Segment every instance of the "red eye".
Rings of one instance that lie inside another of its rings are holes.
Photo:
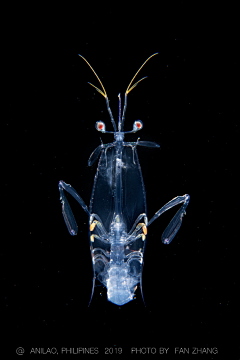
[[[143,124],[141,120],[138,120],[134,122],[133,129],[135,131],[141,130],[143,126]]]
[[[104,122],[101,121],[97,121],[95,126],[98,131],[105,132],[105,126]]]

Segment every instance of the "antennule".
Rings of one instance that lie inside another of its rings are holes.
[[[155,53],[149,57],[142,65],[138,70],[132,79],[128,86],[127,91],[126,89],[126,94],[127,94],[141,81],[147,77],[144,77],[138,81],[130,88],[131,85],[134,80],[140,71],[143,67],[150,59],[151,58],[159,53]]]
[[[117,131],[115,122],[110,108],[109,103],[108,97],[105,89],[100,79],[93,68],[90,64],[82,55],[78,54],[78,56],[79,56],[84,59],[84,60],[88,65],[91,69],[97,78],[103,90],[103,91],[91,83],[89,81],[88,83],[92,86],[105,98],[107,107],[111,120],[114,130],[115,133]],[[105,130],[104,132],[106,132]]]
[[[97,78],[103,90],[103,91],[96,87],[96,86],[89,82],[88,83],[96,89],[99,93],[103,95],[105,99],[107,98],[107,94],[105,89],[100,79],[97,74],[93,68],[90,64],[82,55],[78,54],[78,56],[79,56],[84,59],[84,60],[88,65],[91,69]]]
[[[139,83],[140,82],[146,78],[148,76],[144,77],[131,86],[131,85],[138,74],[143,67],[148,61],[149,60],[154,56],[158,54],[159,53],[155,53],[149,57],[141,66],[136,73],[129,84],[125,93],[125,98],[123,111],[122,120],[122,125],[121,123],[122,131],[123,131],[124,124],[126,111],[127,105],[127,96],[131,90],[133,90]]]

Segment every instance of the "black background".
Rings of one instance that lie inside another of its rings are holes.
[[[2,121],[2,209],[3,213],[1,251],[2,327],[5,334],[3,343],[4,351],[14,354],[18,346],[24,347],[27,355],[32,348],[62,348],[98,348],[101,354],[106,348],[122,348],[125,355],[130,354],[132,347],[150,348],[170,347],[169,353],[174,354],[175,347],[218,349],[218,355],[223,354],[234,360],[239,348],[239,306],[238,220],[239,198],[238,193],[239,123],[236,73],[238,69],[236,54],[238,43],[234,20],[228,21],[227,9],[203,8],[179,2],[158,9],[150,5],[132,9],[119,3],[112,7],[101,4],[70,9],[41,7],[8,9],[5,13],[2,49],[4,104]],[[57,182],[62,179],[74,187],[88,205],[90,200],[92,185],[97,166],[88,167],[87,162],[91,153],[100,143],[100,135],[104,143],[112,141],[112,136],[100,134],[95,130],[95,121],[102,119],[106,124],[107,130],[112,130],[104,99],[87,82],[100,86],[92,72],[78,54],[83,55],[91,64],[101,79],[107,92],[114,117],[118,114],[118,92],[123,95],[132,77],[144,61],[155,52],[160,53],[146,64],[138,78],[148,76],[128,97],[125,130],[131,130],[135,119],[142,119],[144,127],[142,131],[127,138],[155,141],[161,145],[160,149],[139,148],[138,153],[146,189],[149,220],[157,210],[174,197],[188,193],[191,197],[181,230],[169,246],[161,244],[161,235],[175,211],[164,215],[150,226],[144,264],[143,285],[146,307],[142,303],[140,289],[136,293],[136,299],[123,307],[119,307],[107,301],[105,289],[96,288],[92,303],[88,308],[92,283],[92,270],[88,239],[88,218],[78,204],[71,203],[79,228],[78,237],[70,237],[62,217]]]

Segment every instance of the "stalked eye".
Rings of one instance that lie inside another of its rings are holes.
[[[143,128],[143,124],[141,120],[138,120],[134,122],[133,127],[133,131],[135,132],[141,130]]]
[[[101,132],[105,132],[105,123],[101,121],[97,121],[95,125],[96,129]]]

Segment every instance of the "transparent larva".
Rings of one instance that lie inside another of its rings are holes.
[[[65,190],[76,199],[86,213],[89,219],[89,236],[93,267],[93,283],[91,300],[93,295],[96,278],[107,288],[107,299],[117,305],[123,305],[133,300],[135,290],[139,283],[142,291],[142,278],[143,260],[147,234],[149,225],[168,209],[182,203],[182,205],[163,233],[161,241],[165,244],[170,244],[180,227],[190,199],[188,194],[174,198],[165,205],[148,221],[147,215],[146,198],[143,179],[137,153],[137,146],[142,146],[156,148],[160,147],[157,143],[148,141],[124,142],[125,134],[135,133],[143,128],[142,120],[136,120],[133,125],[133,130],[124,132],[124,125],[127,103],[127,98],[130,92],[143,78],[132,84],[140,71],[147,61],[158,53],[154,53],[144,62],[132,79],[125,93],[123,112],[121,115],[121,97],[119,93],[119,110],[118,129],[114,120],[105,88],[93,68],[83,56],[79,55],[88,65],[94,73],[101,85],[101,89],[90,83],[105,99],[114,131],[106,131],[104,122],[96,121],[96,129],[103,133],[113,133],[114,141],[108,144],[101,144],[94,150],[89,159],[88,163],[89,167],[100,157],[93,185],[92,194],[89,208],[71,185],[60,180],[59,185],[60,196],[63,216],[70,235],[77,235],[78,227],[64,192]]]

